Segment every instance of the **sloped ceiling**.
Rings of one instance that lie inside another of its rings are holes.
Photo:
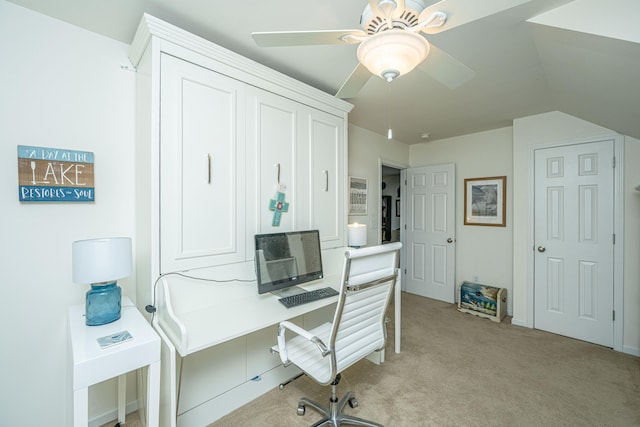
[[[525,4],[495,15],[428,37],[429,41],[475,71],[475,78],[456,89],[449,89],[418,69],[389,85],[380,78],[372,77],[357,96],[349,100],[355,106],[349,117],[351,123],[384,135],[391,125],[396,140],[409,144],[424,142],[420,135],[427,132],[432,140],[509,126],[515,118],[557,110],[640,139],[640,26],[633,23],[640,17],[640,3],[636,0],[530,0]],[[249,34],[253,31],[309,30],[359,28],[359,18],[367,1],[322,0],[237,1],[162,0],[9,0],[14,3],[129,44],[144,11],[329,93],[335,94],[357,63],[354,45],[265,48],[257,47]],[[426,60],[422,67],[428,67],[438,61],[435,56]]]

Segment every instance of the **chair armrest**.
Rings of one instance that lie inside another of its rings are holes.
[[[277,340],[278,344],[280,357],[283,364],[289,363],[286,348],[285,333],[287,329],[315,344],[320,351],[323,357],[325,357],[331,353],[321,339],[293,323],[288,321],[284,321],[280,323],[279,327]]]

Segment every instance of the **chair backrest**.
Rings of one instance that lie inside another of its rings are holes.
[[[396,283],[399,254],[401,243],[393,243],[384,245],[346,251],[341,288],[328,345],[332,359],[332,376],[334,376],[374,351],[384,348],[386,337],[386,331],[384,323],[386,310]]]

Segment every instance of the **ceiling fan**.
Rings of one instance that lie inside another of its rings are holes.
[[[340,98],[353,98],[373,74],[390,81],[411,71],[429,56],[430,60],[421,69],[446,86],[453,89],[472,79],[475,75],[474,71],[429,42],[422,34],[435,34],[525,3],[532,0],[443,0],[427,7],[424,0],[369,0],[361,16],[361,29],[306,31],[262,32],[253,32],[252,36],[258,45],[264,47],[331,44],[359,44],[357,51],[358,65],[335,95]]]

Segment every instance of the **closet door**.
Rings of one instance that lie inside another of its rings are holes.
[[[307,164],[300,159],[301,154],[298,145],[301,130],[299,124],[300,104],[290,100],[256,88],[252,88],[249,95],[249,110],[247,119],[248,135],[255,147],[255,155],[251,157],[253,170],[255,171],[256,205],[257,218],[256,233],[268,233],[294,230],[305,226],[299,222],[298,210],[302,207],[297,194],[297,188],[304,188],[299,181],[300,171],[307,169]],[[282,203],[278,212],[278,202]]]
[[[235,80],[189,62],[164,54],[161,59],[160,169],[160,273],[225,264],[244,260],[245,231],[244,194],[245,190],[244,149],[245,145],[244,124],[244,85]]]
[[[308,114],[308,139],[310,157],[309,168],[309,192],[311,196],[309,213],[311,228],[319,229],[322,249],[344,246],[346,245],[344,238],[346,221],[345,216],[346,208],[345,204],[346,160],[346,152],[344,138],[344,119],[311,108]]]

